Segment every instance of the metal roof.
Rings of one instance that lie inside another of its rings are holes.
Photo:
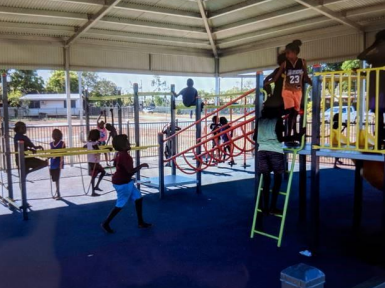
[[[57,100],[65,100],[67,99],[67,95],[65,94],[28,94],[26,95],[25,95],[20,98],[21,100],[30,101],[45,101],[52,100],[50,101]],[[75,100],[80,98],[79,94],[70,94],[71,98],[71,99]]]
[[[46,57],[54,56],[52,60],[42,59],[40,67],[36,56],[28,62],[15,60],[26,56],[25,45],[52,45],[77,50],[81,47],[100,47],[100,51],[114,53],[119,48],[128,51],[146,54],[143,58],[161,54],[165,55],[165,60],[170,55],[186,55],[207,58],[207,64],[212,62],[209,58],[219,58],[219,64],[222,58],[237,54],[242,55],[251,50],[276,49],[282,46],[282,41],[299,38],[304,42],[314,41],[325,38],[325,29],[329,29],[329,38],[339,35],[347,36],[357,33],[362,35],[385,28],[385,0],[202,0],[22,0],[0,0],[0,49],[8,51],[13,55],[0,55],[0,66],[55,68],[65,65],[57,59],[58,49],[52,47]],[[134,71],[151,73],[151,58],[148,62],[148,69],[131,67],[125,63],[111,67],[97,64],[98,59],[94,59],[94,63],[90,60],[86,64],[70,63],[71,69],[98,69],[108,71]],[[174,71],[180,73],[192,73],[212,75],[219,71],[205,67],[200,73],[196,66],[189,72],[188,64],[184,63],[185,68]],[[157,71],[172,72],[169,67],[157,67]],[[332,57],[343,57],[337,54]],[[105,58],[99,62],[106,62]]]

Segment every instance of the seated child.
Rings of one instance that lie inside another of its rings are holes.
[[[177,96],[182,95],[183,99],[183,105],[187,107],[196,106],[197,102],[198,95],[198,91],[193,87],[194,83],[194,82],[190,77],[187,81],[187,87],[183,89],[177,94],[174,91],[173,93],[175,97],[179,97]],[[201,106],[201,110],[203,110],[204,105],[202,101]]]
[[[230,142],[230,141],[233,136],[233,132],[232,130],[228,132],[221,135],[222,141],[224,143],[229,143],[224,146],[224,151],[223,160],[225,160],[226,156],[232,154],[233,146]],[[228,121],[226,117],[220,117],[220,125],[221,127],[220,132],[226,131],[227,129],[231,128],[230,124],[228,124]],[[228,164],[232,166],[232,165],[236,165],[235,164],[233,157],[231,157],[230,161]],[[226,151],[229,153],[228,155],[226,152]]]
[[[26,134],[27,130],[26,124],[23,122],[18,122],[15,124],[14,131],[15,131],[14,142],[15,151],[18,152],[18,141],[23,141],[24,143],[24,150],[26,151],[30,151],[35,152],[38,150],[44,150],[42,146],[35,146],[31,141],[25,134]],[[26,174],[36,171],[48,166],[48,160],[44,160],[37,158],[26,158],[25,161],[26,170]],[[17,167],[19,167],[18,156],[18,154],[16,154],[16,163]]]
[[[285,141],[300,140],[303,135],[297,134],[294,136],[283,136],[284,130],[283,121],[279,109],[276,108],[264,107],[262,111],[262,117],[259,118],[256,127],[256,132],[254,137],[259,146],[258,151],[258,172],[263,175],[263,207],[262,209],[265,214],[269,213],[282,215],[282,210],[276,209],[277,201],[282,181],[282,176],[285,170],[284,161],[284,153],[281,142]],[[274,172],[274,184],[272,194],[272,199],[269,210],[269,196],[271,180],[270,172]]]
[[[95,192],[96,191],[102,191],[99,187],[100,183],[105,175],[106,173],[104,169],[100,164],[100,154],[87,154],[89,172],[91,177],[92,192],[91,196],[96,197],[94,196],[99,196],[101,195]],[[88,150],[99,150],[98,141],[100,138],[100,134],[99,130],[95,129],[94,129],[89,132],[88,140],[86,145]],[[95,186],[95,180],[100,173],[100,175],[98,181]]]
[[[102,222],[101,226],[104,231],[108,233],[114,233],[109,224],[114,218],[130,200],[135,202],[136,211],[138,222],[138,228],[150,228],[152,225],[144,221],[142,210],[143,199],[139,190],[135,186],[132,176],[142,168],[149,168],[148,164],[144,163],[134,169],[133,164],[133,160],[129,153],[131,147],[127,135],[118,135],[113,140],[113,146],[117,153],[115,160],[116,171],[112,178],[112,182],[117,194],[117,201],[115,206],[111,211],[106,220]]]
[[[61,199],[60,191],[60,187],[59,183],[61,171],[64,167],[64,157],[56,157],[50,159],[50,173],[52,181],[56,184],[56,196],[54,196],[54,199],[59,200]],[[66,148],[64,141],[62,141],[63,136],[62,132],[58,129],[54,129],[52,133],[52,137],[54,141],[50,143],[50,148],[53,149],[61,149]]]

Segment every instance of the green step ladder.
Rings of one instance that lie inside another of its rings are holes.
[[[301,139],[301,146],[294,148],[284,148],[284,152],[292,152],[292,160],[289,172],[289,176],[286,191],[282,192],[279,192],[279,194],[285,197],[283,210],[282,215],[272,215],[272,217],[280,218],[280,226],[278,235],[267,233],[262,230],[257,229],[256,227],[258,215],[263,213],[259,206],[260,202],[261,194],[263,190],[263,175],[260,176],[256,201],[253,220],[250,238],[254,238],[254,235],[257,234],[268,237],[273,239],[278,240],[277,247],[281,247],[282,240],[289,201],[295,164],[298,154],[305,146],[306,138],[306,132]],[[308,94],[311,88],[310,86],[305,93],[304,106],[304,112],[303,117],[302,128],[306,129],[307,117],[307,112],[306,114],[308,99]]]

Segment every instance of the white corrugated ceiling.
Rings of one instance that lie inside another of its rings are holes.
[[[128,62],[133,60],[125,54],[118,62],[108,67],[107,47],[111,47],[111,53],[118,48],[136,51],[150,62],[142,66],[133,63],[132,69],[136,71],[143,69],[167,72],[209,74],[215,72],[214,68],[207,69],[215,56],[223,60],[219,72],[248,70],[254,68],[260,68],[274,62],[273,51],[291,39],[299,38],[310,47],[316,47],[317,40],[326,39],[334,39],[336,35],[345,36],[350,46],[360,46],[365,32],[371,33],[385,27],[385,0],[324,0],[322,4],[317,0],[120,0],[0,0],[0,44],[7,48],[7,53],[24,53],[25,49],[10,49],[6,41],[12,41],[12,45],[45,45],[67,46],[72,47],[82,45],[77,55],[82,55],[87,47],[100,47],[104,53],[95,52],[95,57],[90,54],[85,63],[70,63],[74,67],[83,67],[88,64],[92,69],[100,68],[102,70],[116,69],[125,71],[130,69]],[[322,46],[328,59],[342,57],[340,48]],[[28,63],[28,59],[20,55],[24,62],[14,63],[14,66],[37,67],[36,59],[40,59],[38,55]],[[175,62],[175,55],[187,55],[191,57],[197,57],[195,61],[190,58],[187,65]],[[0,63],[8,67],[12,64],[10,59],[18,59],[16,55],[1,55]],[[52,50],[55,59],[42,61],[44,67],[52,63],[53,67],[58,67],[57,52]],[[257,59],[249,53],[259,50],[265,59]],[[103,15],[94,21],[89,20],[104,11]],[[312,55],[311,51],[306,53],[312,59],[317,59],[317,55]],[[244,58],[235,63],[237,58],[232,56],[237,54]],[[346,58],[353,53],[350,48],[346,50]],[[202,1],[204,12],[199,9],[198,1]],[[122,68],[117,67],[122,58]],[[343,45],[335,39],[335,45]],[[89,64],[93,57],[96,63]],[[166,67],[167,61],[171,61],[170,66]],[[350,39],[349,35],[359,35]],[[32,51],[39,51],[33,47]],[[159,55],[164,55],[162,60]]]

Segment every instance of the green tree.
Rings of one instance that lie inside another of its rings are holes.
[[[61,70],[57,70],[52,72],[49,79],[48,80],[46,86],[46,91],[52,93],[65,93],[65,71]],[[78,93],[78,76],[76,72],[71,71],[70,74],[70,87],[71,93]]]
[[[92,93],[96,96],[100,96],[117,95],[118,93],[118,89],[117,85],[113,82],[106,79],[100,79],[96,84]]]
[[[82,86],[86,89],[91,93],[95,88],[96,87],[98,82],[100,79],[96,72],[82,72]]]
[[[10,91],[18,91],[23,94],[34,93],[44,93],[44,81],[42,77],[38,76],[37,72],[33,70],[15,70],[10,74],[10,78],[9,87]]]
[[[164,98],[158,95],[155,95],[154,100],[155,105],[158,106],[163,106],[164,102],[165,104]]]
[[[20,106],[20,99],[23,95],[23,93],[19,90],[11,90],[8,94],[9,105],[15,107]],[[26,102],[25,104],[27,104]]]
[[[348,61],[344,61],[341,66],[341,69],[345,71],[352,70],[360,68],[360,60],[346,60]]]

